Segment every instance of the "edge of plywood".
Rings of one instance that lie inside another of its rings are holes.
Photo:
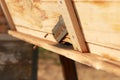
[[[82,52],[88,52],[89,51],[84,38],[81,27],[80,22],[79,22],[75,11],[74,6],[71,0],[60,0],[58,1],[61,11],[61,13],[62,15],[67,29],[71,40],[75,50],[78,50]]]
[[[13,36],[20,39],[25,41],[36,45],[42,47],[46,49],[54,52],[64,56],[71,59],[86,65],[91,66],[99,70],[103,70],[117,75],[120,76],[120,67],[119,62],[115,61],[114,62],[109,60],[109,59],[104,58],[94,54],[88,53],[84,54],[78,51],[72,50],[74,49],[69,48],[69,46],[65,45],[61,45],[57,43],[50,41],[42,39],[35,37],[25,34],[19,32],[13,31],[10,30],[8,33]]]
[[[8,22],[10,27],[11,27],[12,30],[16,30],[15,26],[10,14],[6,4],[5,1],[6,0],[0,0],[0,4],[4,13],[6,18]]]

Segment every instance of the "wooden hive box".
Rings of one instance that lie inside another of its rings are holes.
[[[78,22],[80,19],[80,24],[85,40],[85,44],[86,42],[89,49],[90,53],[91,54],[96,54],[102,56],[103,58],[111,60],[111,61],[120,62],[120,1],[118,0],[72,0],[74,6],[75,12],[77,16]],[[59,20],[59,16],[61,15],[63,16],[67,14],[63,14],[65,9],[61,10],[57,0],[1,0],[1,4],[11,26],[14,29],[12,26],[15,26],[16,30],[19,32],[34,36],[35,37],[40,38],[51,41],[56,42],[56,41],[53,36],[52,31],[52,30]],[[72,56],[68,58],[75,60]],[[69,26],[68,27],[65,19],[65,23],[68,28]],[[76,41],[72,41],[73,42],[73,46]],[[72,33],[68,35],[70,35],[74,33],[75,32]],[[76,47],[79,47],[77,44]],[[64,1],[68,2],[67,1],[67,0]],[[62,4],[61,0],[60,2]],[[80,36],[78,35],[77,35],[78,37]],[[8,12],[7,10],[8,7]],[[68,32],[70,31],[69,29]],[[62,54],[65,55],[67,54]]]
[[[105,57],[115,60],[119,60],[120,58],[120,52],[119,54],[120,46],[120,22],[119,24],[120,18],[120,1],[118,0],[78,0],[75,5],[77,10],[78,15],[81,22],[82,27],[86,42],[87,42],[90,48],[90,50],[92,53],[96,53]]]

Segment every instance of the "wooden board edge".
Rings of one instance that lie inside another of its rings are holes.
[[[91,66],[99,70],[103,70],[117,75],[120,76],[120,67],[119,63],[120,63],[119,61],[118,64],[111,63],[109,60],[94,54],[86,53],[87,54],[82,54],[81,52],[73,50],[74,49],[68,49],[69,46],[64,45],[60,45],[56,43],[51,41],[45,40],[38,38],[28,35],[18,32],[14,31],[12,31],[10,29],[9,34],[15,37],[25,41],[36,45],[42,47],[46,49],[54,52],[64,56],[73,60],[89,66]]]
[[[68,31],[68,33],[70,36],[70,38],[74,47],[75,50],[78,50],[82,52],[89,52],[89,50],[85,41],[85,38],[84,38],[80,23],[78,19],[75,11],[74,6],[72,2],[72,0],[59,0],[58,3],[60,7],[61,13],[63,17],[66,27]]]
[[[26,34],[40,38],[47,40],[49,40],[55,42],[56,42],[55,38],[53,37],[52,33],[48,33],[41,31],[31,29],[24,27],[16,26],[17,31],[22,33]]]
[[[11,29],[14,30],[16,30],[14,23],[10,14],[7,6],[5,0],[0,0],[0,4],[4,13],[7,20]]]

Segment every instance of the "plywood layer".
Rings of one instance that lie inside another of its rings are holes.
[[[120,50],[120,23],[119,24],[120,20],[120,3],[119,3],[120,1],[110,1],[104,2],[100,1],[98,2],[94,2],[90,1],[92,2],[77,2],[76,4],[77,12],[79,16],[80,21],[81,19],[81,24],[83,29],[86,40],[88,42],[101,45],[109,47],[118,49]]]
[[[85,40],[88,44],[89,48],[91,52],[108,58],[114,60],[114,59],[120,61],[119,55],[120,45],[120,5],[120,1],[118,0],[77,0],[73,0],[75,7],[77,15],[78,13],[78,17],[80,20],[81,24],[85,39]],[[46,39],[49,40],[53,41],[55,42],[54,38],[51,33],[51,31],[53,28],[57,23],[59,19],[60,14],[61,16],[60,6],[58,6],[57,0],[5,0],[11,16],[12,16],[13,21],[18,31],[21,32],[38,37],[44,38],[44,36],[48,33],[49,33]],[[63,12],[65,11],[63,10],[62,10]]]
[[[120,32],[120,25],[119,20],[120,22],[120,15],[119,17],[120,11],[120,1],[116,0],[113,1],[109,0],[100,1],[98,0],[74,0],[75,2],[75,7],[77,10],[78,16],[81,22],[86,41],[87,42],[93,43],[109,47],[113,48],[118,49],[120,50],[120,36],[119,38]],[[26,27],[34,30],[47,32],[51,33],[51,31],[58,21],[60,14],[60,10],[56,0],[5,0],[7,4],[9,10],[15,25],[18,26]]]
[[[50,1],[32,0],[6,0],[7,5],[11,15],[12,15],[13,20],[15,25],[18,25],[23,27],[27,27],[32,29],[37,30],[48,32],[51,32],[51,30],[56,24],[58,20],[58,18],[60,14],[58,9],[57,2],[53,1],[49,2]]]

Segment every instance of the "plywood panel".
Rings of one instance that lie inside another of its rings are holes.
[[[42,32],[44,31],[40,32],[39,30],[35,30],[31,29],[21,26],[16,26],[17,31],[23,33],[37,37],[42,38],[48,40],[52,40],[50,41],[56,42],[56,41],[52,34],[50,33]]]
[[[81,23],[85,37],[86,41],[92,43],[108,47],[116,49],[119,49],[120,50],[120,22],[119,24],[120,20],[120,1],[118,0],[111,1],[109,0],[104,1],[88,0],[82,0],[80,1],[75,4],[77,11],[79,17],[81,21]]]
[[[120,22],[119,24],[120,18],[120,4],[118,0],[111,1],[109,0],[101,0],[103,1],[95,0],[74,0],[75,2],[75,7],[78,14],[78,18],[80,19],[82,27],[83,33],[84,33],[85,39],[88,44],[89,48],[92,53],[97,54],[112,60],[119,61],[120,61],[119,53],[120,47]],[[5,0],[9,9],[11,15],[16,27],[17,28],[19,32],[21,32],[34,36],[36,36],[43,39],[47,32],[48,33],[49,33],[48,37],[44,39],[55,41],[51,33],[51,30],[55,25],[58,22],[60,14],[59,8],[56,0]],[[45,33],[40,33],[43,32]]]
[[[118,49],[120,50],[120,37],[119,39],[120,31],[120,25],[119,20],[120,22],[120,15],[119,17],[120,11],[120,7],[119,3],[120,1],[116,0],[112,1],[108,0],[101,1],[97,0],[74,0],[76,9],[78,14],[78,16],[81,21],[81,23],[84,34],[86,41],[87,42],[96,44],[104,46],[113,48]],[[42,31],[46,32],[47,33],[51,33],[51,31],[58,21],[59,19],[60,14],[59,7],[57,3],[57,0],[5,0],[7,4],[9,10],[15,25],[16,26],[21,26],[29,28],[33,30]],[[28,32],[28,33],[32,34],[29,32]],[[52,38],[51,40],[53,40]]]
[[[31,28],[37,30],[49,32],[51,32],[51,29],[54,27],[58,20],[59,14],[60,16],[57,4],[57,2],[53,1],[49,1],[51,2],[44,0],[40,1],[42,0],[6,0],[7,5],[11,15],[14,22],[15,26],[17,25]]]

